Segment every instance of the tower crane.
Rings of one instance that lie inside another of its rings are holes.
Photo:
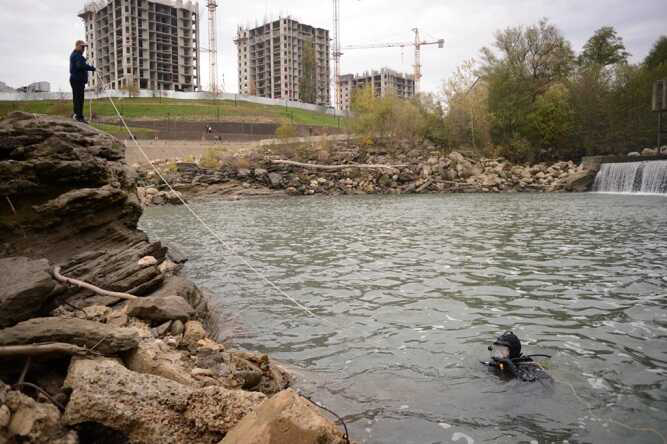
[[[421,40],[419,30],[417,27],[412,30],[415,34],[415,42],[409,42],[387,43],[382,43],[362,45],[352,45],[343,47],[342,50],[349,50],[370,49],[381,48],[400,47],[402,48],[410,46],[414,46],[415,50],[415,62],[414,66],[415,88],[415,95],[419,94],[422,75],[421,52],[422,46],[433,45],[437,44],[439,48],[444,48],[444,39],[440,39],[435,41],[425,41]],[[339,83],[339,73],[337,78]]]
[[[217,64],[218,60],[217,39],[217,9],[218,5],[217,0],[208,0],[206,5],[208,9],[208,26],[209,48],[203,50],[209,52],[209,73],[210,89],[213,94],[217,94],[218,90],[218,69]]]
[[[335,101],[336,109],[341,110],[341,101],[340,82],[341,68],[340,68],[342,52],[341,53],[340,36],[340,0],[333,0],[334,25],[333,28],[334,33],[333,40],[333,54],[335,69],[335,75],[334,79],[335,85]]]

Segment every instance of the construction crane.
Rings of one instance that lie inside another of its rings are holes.
[[[209,73],[210,89],[213,94],[218,94],[218,72],[217,61],[218,57],[217,42],[217,6],[218,8],[217,0],[207,0],[208,16],[208,23],[209,45],[209,49],[203,49],[209,53]]]
[[[333,54],[335,69],[335,99],[336,109],[340,110],[342,106],[341,101],[340,81],[341,71],[341,57],[342,55],[340,41],[340,0],[333,0],[334,17],[333,32],[334,30],[333,43]]]
[[[421,52],[422,46],[433,45],[437,44],[439,48],[444,48],[444,39],[440,39],[435,41],[421,41],[419,30],[417,27],[412,30],[415,34],[415,42],[384,43],[361,45],[352,45],[343,47],[342,50],[372,49],[377,48],[403,47],[414,46],[415,48],[415,62],[414,66],[415,88],[415,95],[419,94],[422,75]]]

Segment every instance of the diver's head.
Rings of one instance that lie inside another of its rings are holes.
[[[491,347],[489,346],[493,360],[514,359],[521,357],[521,343],[518,337],[512,331],[507,331],[498,337]]]

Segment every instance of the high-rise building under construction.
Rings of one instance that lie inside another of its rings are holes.
[[[89,51],[87,55],[89,62],[95,65],[105,85],[113,89],[136,87],[141,89],[187,91],[199,90],[201,85],[200,69],[199,24],[198,3],[186,0],[93,0],[86,3],[79,16],[84,20]],[[99,83],[95,76],[92,80],[92,87]]]
[[[383,97],[392,94],[400,98],[407,99],[411,98],[415,96],[415,75],[409,74],[399,73],[388,68],[383,68],[378,71],[372,71],[357,75],[351,74],[342,75],[340,79],[340,95],[339,102],[343,111],[349,111],[351,107],[354,92],[359,89],[370,88],[375,97]]]
[[[239,90],[241,94],[278,99],[286,99],[322,105],[330,105],[330,88],[329,31],[300,23],[293,18],[281,18],[254,28],[239,27],[235,42],[238,48],[238,64]]]

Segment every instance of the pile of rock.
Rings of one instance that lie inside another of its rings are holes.
[[[184,200],[184,199],[181,193],[177,191],[160,191],[156,188],[150,187],[146,188],[140,187],[136,190],[141,203],[144,207],[168,205],[182,205]]]
[[[194,163],[179,162],[163,165],[163,173],[176,189],[188,196],[217,195],[233,198],[279,194],[304,195],[324,194],[328,195],[381,193],[386,194],[441,192],[542,192],[585,191],[589,189],[594,179],[595,172],[576,165],[572,162],[543,163],[532,165],[513,164],[503,159],[474,159],[455,152],[445,155],[423,149],[416,149],[406,152],[371,152],[358,146],[342,143],[331,150],[339,154],[324,156],[328,164],[310,163],[306,164],[278,162],[275,156],[269,155],[254,161],[246,168],[234,168],[226,165],[213,170]],[[162,185],[160,177],[151,170],[140,171],[140,182],[146,189],[155,190]],[[358,167],[359,164],[373,165],[373,167]]]
[[[136,228],[141,211],[132,174],[125,165],[122,144],[105,134],[68,120],[14,113],[0,123],[0,196],[7,205],[0,205],[0,443],[42,443],[71,444],[91,442],[130,443],[261,443],[278,442],[343,444],[346,438],[307,401],[288,389],[288,374],[265,355],[232,350],[216,341],[210,298],[191,282],[178,274],[187,259],[176,250],[150,240]]]

